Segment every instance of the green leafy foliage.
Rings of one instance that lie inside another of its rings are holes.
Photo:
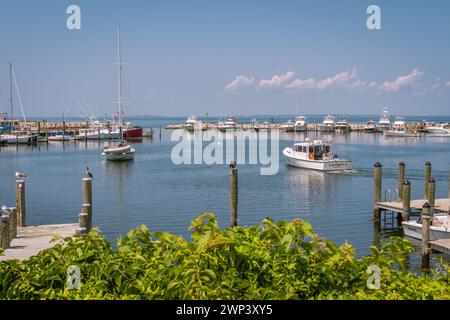
[[[136,228],[118,240],[117,248],[113,248],[99,232],[91,231],[87,236],[59,239],[55,239],[56,245],[25,261],[0,261],[0,298],[5,299],[450,299],[448,271],[432,277],[415,275],[404,268],[405,256],[413,251],[412,245],[404,239],[394,238],[378,247],[371,247],[372,254],[356,260],[353,247],[347,243],[339,246],[316,235],[309,223],[298,219],[288,222],[265,219],[261,225],[247,228],[239,227],[220,230],[213,214],[205,212],[191,223],[192,241],[167,233],[151,232],[144,226]],[[81,285],[79,289],[67,289],[67,268],[72,265],[79,266],[81,273]],[[369,276],[367,269],[371,264],[380,267],[380,289],[369,289],[366,284]]]

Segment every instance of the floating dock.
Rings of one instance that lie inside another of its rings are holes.
[[[376,202],[379,209],[398,213],[402,213],[404,209],[403,208],[403,201],[388,201],[384,202]],[[450,207],[450,199],[446,198],[441,199],[436,199],[434,209],[437,212],[448,212]],[[424,204],[429,201],[425,199],[410,200],[410,210],[422,211]]]
[[[5,260],[25,260],[37,254],[41,251],[52,247],[56,243],[50,242],[55,236],[66,237],[74,236],[79,225],[77,224],[60,224],[58,225],[47,225],[23,227],[17,227],[17,238],[12,239],[10,246],[5,250],[4,255],[0,256],[0,261]]]

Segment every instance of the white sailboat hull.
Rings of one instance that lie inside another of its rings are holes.
[[[9,134],[5,135],[1,135],[0,138],[4,143],[9,144],[28,144],[30,141],[30,136],[26,135],[12,135]]]
[[[287,148],[283,150],[283,153],[286,158],[289,165],[295,167],[315,170],[322,171],[331,171],[352,170],[352,161],[350,160],[341,159],[319,160],[300,159],[293,156],[292,148]]]
[[[104,156],[106,160],[113,161],[125,161],[132,160],[134,159],[135,149],[131,148],[127,151],[107,152],[108,151],[102,153],[102,156]]]

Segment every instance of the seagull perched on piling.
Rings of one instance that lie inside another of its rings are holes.
[[[232,161],[229,166],[232,170],[233,169],[235,168],[237,164],[236,165],[236,161]]]
[[[28,176],[26,175],[25,174],[20,172],[16,172],[15,175],[17,178],[25,178]]]
[[[86,167],[86,171],[85,172],[87,177],[92,179],[93,177],[92,173],[90,172],[89,167]]]

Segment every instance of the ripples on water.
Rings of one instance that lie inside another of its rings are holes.
[[[81,181],[85,166],[89,166],[94,175],[94,224],[99,227],[110,240],[115,241],[118,236],[141,224],[147,224],[152,231],[166,231],[189,237],[188,227],[191,220],[204,210],[215,213],[222,227],[229,226],[229,169],[227,165],[173,165],[170,158],[171,147],[176,143],[170,140],[171,132],[163,130],[161,141],[157,130],[153,140],[146,139],[135,143],[136,152],[135,161],[123,163],[105,162],[100,155],[104,142],[53,143],[34,146],[9,146],[0,148],[0,204],[12,205],[15,201],[15,171],[27,172],[27,217],[29,225],[61,223],[74,223],[81,208]],[[337,173],[325,173],[288,167],[281,153],[282,149],[292,144],[293,134],[280,135],[280,170],[275,176],[261,176],[259,165],[239,165],[239,223],[246,226],[258,224],[266,217],[289,220],[299,218],[309,220],[318,234],[341,244],[347,241],[356,248],[358,256],[369,253],[369,246],[393,235],[401,235],[400,229],[390,227],[377,230],[371,221],[373,206],[373,186],[372,171],[374,162],[379,161],[383,164],[383,187],[395,188],[398,162],[406,162],[406,176],[412,183],[412,198],[421,198],[424,163],[429,160],[433,166],[432,176],[437,180],[437,197],[446,197],[448,190],[448,171],[450,167],[450,138],[386,138],[382,135],[358,133],[327,135],[334,143],[334,153],[353,160],[353,172]],[[417,252],[410,257],[414,269],[419,265],[419,256]],[[319,133],[310,133],[310,138],[321,138]],[[304,134],[297,134],[296,140],[304,139]],[[148,122],[146,127],[158,127],[153,123]]]

